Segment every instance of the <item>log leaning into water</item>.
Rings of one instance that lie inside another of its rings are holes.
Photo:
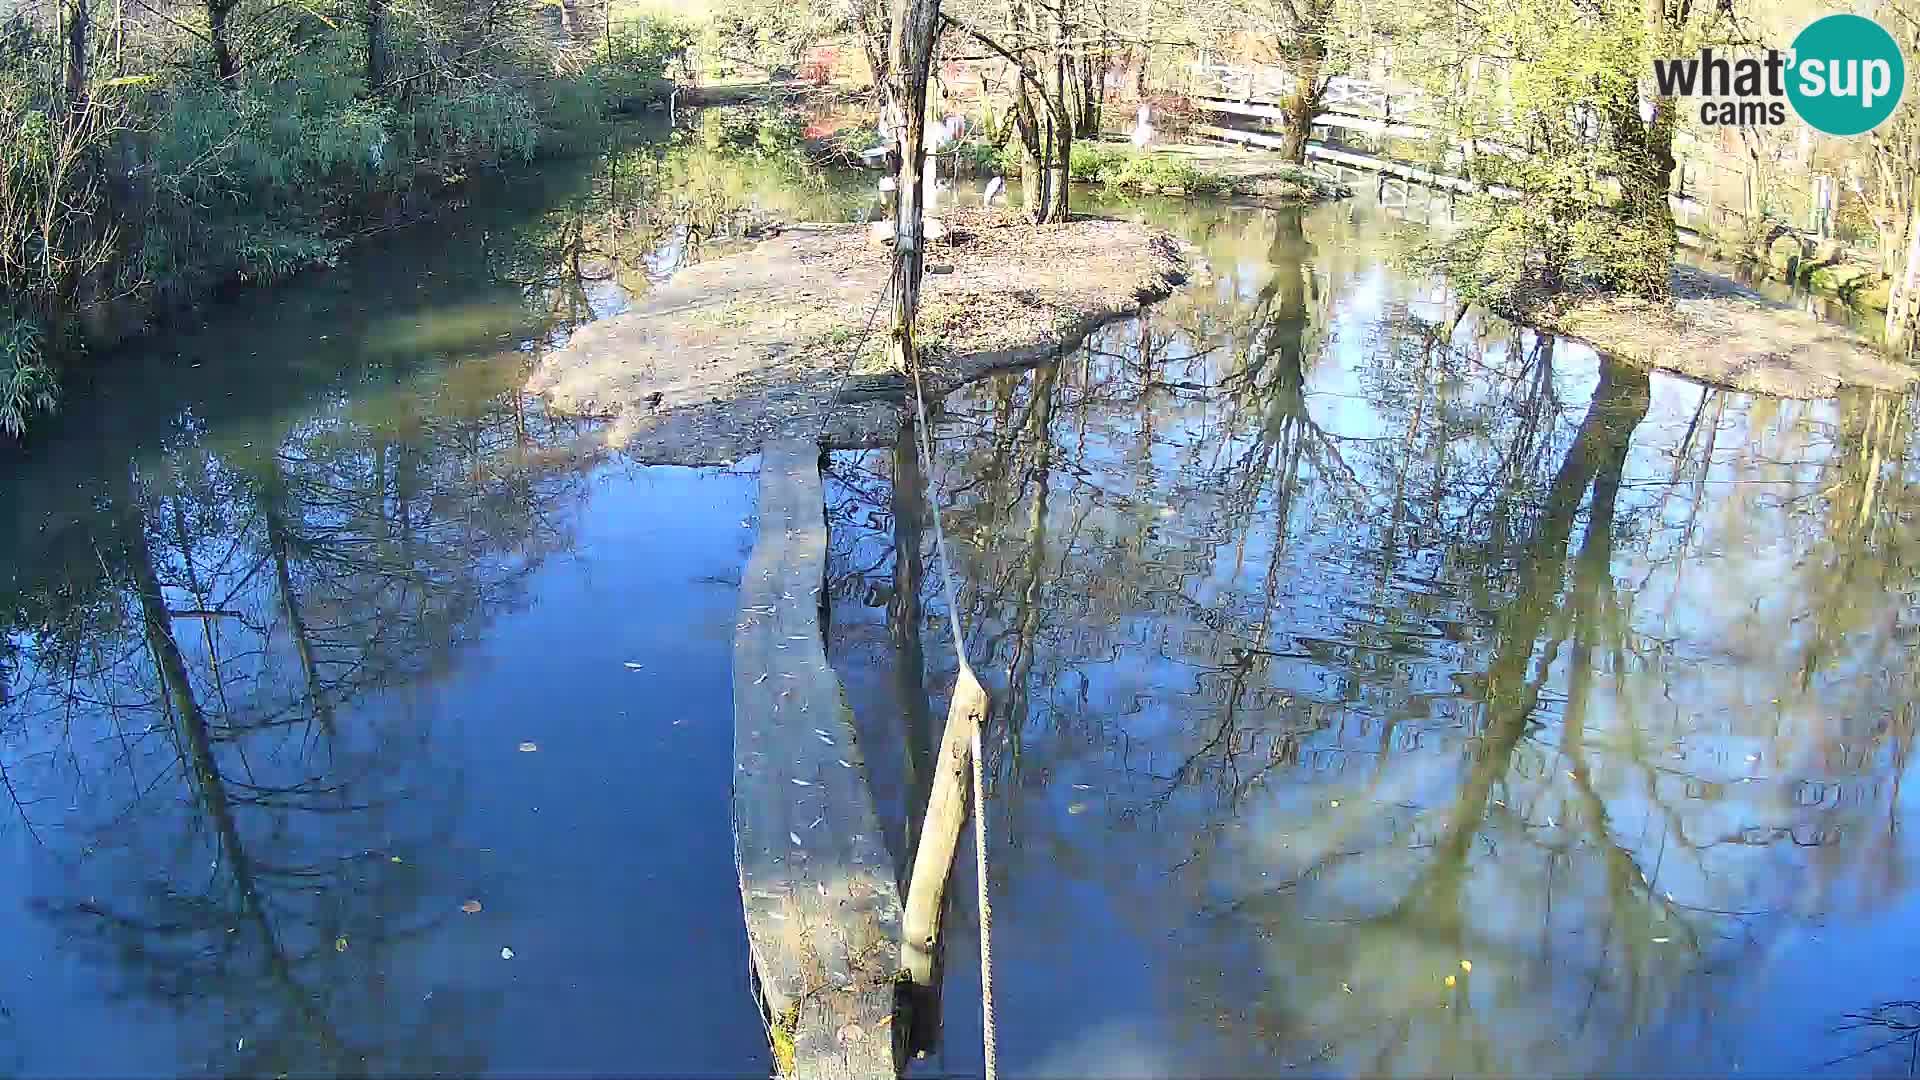
[[[756,543],[743,576],[734,655],[735,751],[733,818],[736,859],[752,960],[765,1002],[779,1073],[792,1077],[892,1078],[898,1075],[905,1026],[894,1022],[902,906],[842,687],[826,659],[819,616],[827,540],[818,443],[809,439],[768,441],[762,456]]]
[[[985,719],[989,705],[987,694],[963,659],[934,769],[931,792],[914,857],[908,892],[901,960],[909,979],[920,987],[931,987],[946,886],[962,828],[967,820],[972,741],[975,730]]]

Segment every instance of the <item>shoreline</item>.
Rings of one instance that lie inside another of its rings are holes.
[[[1832,398],[1848,386],[1900,393],[1920,379],[1920,369],[1888,358],[1875,344],[1855,332],[1777,302],[1722,275],[1684,266],[1674,267],[1672,305],[1611,294],[1571,294],[1557,297],[1515,319],[1524,325],[1582,341],[1600,351],[1640,367],[1656,369],[1724,389],[1801,400]]]
[[[622,314],[585,326],[565,345],[543,357],[524,387],[561,413],[613,419],[605,439],[648,464],[729,465],[757,451],[771,437],[810,437],[840,448],[891,445],[902,421],[902,379],[885,369],[886,313],[874,305],[887,280],[891,251],[870,245],[863,225],[791,226],[745,251],[689,267]],[[1033,363],[1075,346],[1098,326],[1166,296],[1188,277],[1189,249],[1169,233],[1131,222],[1089,217],[1038,227],[1005,213],[974,209],[946,214],[949,239],[929,246],[919,322],[927,394],[932,398],[994,372]]]

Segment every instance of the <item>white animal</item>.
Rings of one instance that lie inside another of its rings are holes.
[[[1133,145],[1137,148],[1144,148],[1151,143],[1154,133],[1150,120],[1150,106],[1142,102],[1138,110],[1136,123],[1131,136]]]
[[[983,201],[984,205],[992,205],[996,199],[1004,193],[1005,186],[1003,177],[996,175],[990,179],[985,189]]]

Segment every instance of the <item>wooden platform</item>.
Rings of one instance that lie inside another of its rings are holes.
[[[902,907],[894,870],[877,820],[849,706],[823,648],[820,609],[827,543],[819,445],[809,439],[768,441],[762,453],[757,541],[744,571],[734,655],[735,753],[732,823],[750,952],[774,1031],[775,1054],[783,1076],[892,1078],[898,1075],[907,1024],[894,1022]]]

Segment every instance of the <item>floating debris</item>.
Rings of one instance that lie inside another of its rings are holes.
[[[798,846],[803,846],[801,839],[796,832],[790,831],[789,836],[793,845]]]
[[[1661,937],[1656,937],[1652,938],[1652,942],[1658,944],[1665,944],[1670,942],[1671,938],[1663,936]]]
[[[502,947],[500,951],[500,957],[504,960],[510,960],[514,958],[515,954],[513,950],[509,947]]]
[[[810,831],[815,828],[824,821],[824,816],[816,818],[808,827]]]
[[[348,937],[341,936],[336,938],[334,945],[336,952],[344,953],[348,949],[349,945]]]
[[[470,914],[479,913],[483,908],[481,902],[476,899],[470,899],[460,904],[460,910],[465,913]]]
[[[790,782],[796,786],[807,787],[813,786],[810,781],[802,780],[794,777]]]
[[[1449,988],[1454,988],[1457,984],[1457,977],[1449,973],[1444,980],[1444,984]]]
[[[1463,972],[1471,974],[1473,966],[1470,960],[1460,960],[1460,966]]]
[[[852,768],[852,765],[846,759],[836,759],[839,765],[845,768]]]
[[[624,663],[624,667],[629,670],[638,671],[643,669],[643,665],[636,662],[629,661]]]
[[[523,741],[518,746],[518,751],[522,753],[530,753],[537,752],[539,748],[535,742],[529,741]]]
[[[758,685],[764,682],[769,678],[769,674],[764,673],[754,681],[754,685]]]

